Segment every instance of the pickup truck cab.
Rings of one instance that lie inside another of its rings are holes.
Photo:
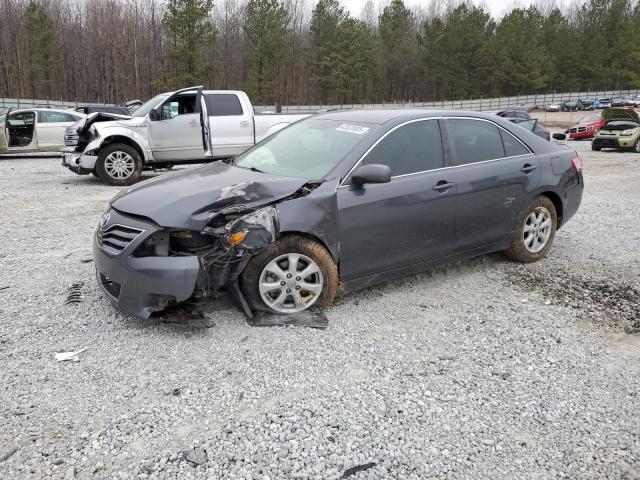
[[[63,165],[78,174],[92,173],[110,185],[130,185],[139,180],[143,169],[167,168],[179,163],[199,163],[235,157],[265,138],[308,115],[255,114],[249,97],[243,91],[213,90],[204,90],[200,87],[191,87],[177,91],[159,94],[142,105],[129,116],[95,113],[67,130],[65,141]],[[203,140],[210,132],[210,139],[208,143]]]

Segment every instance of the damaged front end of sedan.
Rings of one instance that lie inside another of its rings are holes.
[[[174,182],[152,181],[126,190],[112,200],[109,210],[103,216],[94,235],[94,258],[99,284],[114,305],[124,312],[143,319],[160,315],[184,303],[200,302],[216,296],[218,291],[225,290],[250,319],[254,314],[244,298],[239,286],[239,277],[247,264],[254,256],[276,241],[281,234],[278,207],[281,202],[306,196],[316,187],[297,180],[273,185],[268,182],[242,181],[216,189],[206,180],[214,177],[199,172],[212,171],[217,178],[231,171],[254,174],[224,165],[216,164],[173,176]],[[164,185],[180,185],[181,177],[188,179],[189,186],[179,194],[172,186],[172,195],[156,196]],[[190,202],[194,208],[185,216],[178,214],[172,199],[177,199],[181,206]],[[153,201],[144,194],[152,183],[159,184],[154,187],[155,209],[145,208],[145,203]],[[205,206],[197,208],[203,199],[208,197]],[[141,215],[137,208],[144,209],[149,215]],[[165,204],[157,199],[166,199]]]
[[[249,317],[253,315],[238,286],[238,277],[250,259],[257,253],[278,239],[278,220],[277,211],[274,206],[267,206],[247,213],[236,208],[219,211],[201,232],[196,231],[168,229],[158,230],[142,243],[134,255],[138,257],[196,257],[199,265],[193,292],[188,301],[201,301],[209,298],[222,288],[226,288],[236,303]],[[163,309],[173,307],[175,302],[171,301],[164,305],[157,305]]]

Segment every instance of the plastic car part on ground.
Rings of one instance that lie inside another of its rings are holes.
[[[63,361],[70,361],[68,360],[77,361],[78,359],[78,355],[83,352],[88,348],[86,347],[74,352],[63,352],[55,353],[55,359],[60,362]]]

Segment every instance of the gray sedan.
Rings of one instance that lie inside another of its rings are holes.
[[[142,183],[115,196],[97,228],[93,249],[98,280],[107,297],[123,311],[144,318],[173,305],[205,299],[224,287],[249,317],[257,311],[288,314],[331,304],[336,295],[472,256],[501,250],[518,262],[533,262],[547,256],[557,230],[577,212],[583,192],[582,162],[575,152],[549,142],[496,115],[462,112],[386,110],[338,112],[315,116],[296,123],[256,145],[236,159],[159,177]]]

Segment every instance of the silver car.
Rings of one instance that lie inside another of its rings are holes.
[[[66,128],[84,117],[82,113],[71,110],[50,108],[9,109],[0,110],[0,154],[9,154],[43,152],[55,152],[64,145],[64,136]]]

